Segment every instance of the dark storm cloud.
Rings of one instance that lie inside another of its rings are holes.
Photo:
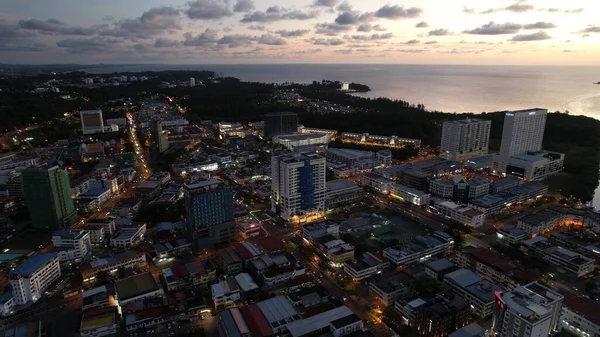
[[[279,30],[275,32],[280,35],[282,37],[297,37],[302,36],[310,32],[310,30],[304,30],[298,29],[300,30]]]
[[[262,22],[266,23],[279,21],[284,20],[308,20],[317,17],[318,13],[317,11],[304,12],[299,10],[293,9],[283,8],[279,6],[273,6],[264,11],[256,11],[252,13],[246,15],[242,18],[241,22],[247,23],[252,22]]]
[[[339,33],[348,31],[352,29],[352,26],[342,25],[340,25],[336,23],[328,24],[330,23],[322,23],[314,25],[316,29],[315,32],[316,34],[320,34],[330,36],[337,36]]]
[[[316,45],[333,46],[341,45],[345,44],[345,40],[335,38],[329,39],[313,38],[306,41],[311,42]]]
[[[482,26],[469,31],[465,31],[465,33],[479,35],[493,35],[512,34],[516,33],[523,27],[519,24],[511,23],[497,24],[493,22],[489,22],[489,23]]]
[[[268,34],[264,34],[258,39],[258,43],[260,44],[271,45],[283,45],[287,44],[286,40],[277,36]]]
[[[445,36],[450,34],[450,33],[448,29],[437,29],[428,32],[428,36]]]
[[[422,9],[414,7],[409,8],[405,8],[402,6],[395,5],[391,6],[389,5],[385,5],[376,11],[374,15],[379,18],[395,19],[404,18],[411,18],[418,17],[423,11]]]
[[[0,51],[9,52],[40,52],[48,49],[48,45],[31,40],[36,36],[33,32],[20,29],[20,27],[16,25],[7,23],[5,20],[0,19]]]
[[[552,38],[547,33],[543,31],[539,31],[539,32],[531,34],[523,34],[514,36],[511,40],[512,41],[519,42],[534,41],[547,40]]]
[[[252,11],[255,7],[253,1],[251,0],[238,0],[233,9],[235,13],[236,12],[248,12]]]
[[[549,29],[558,27],[554,24],[549,22],[536,22],[538,23],[528,24],[523,26],[524,29]]]
[[[76,35],[89,36],[97,34],[100,30],[100,26],[84,27],[69,27],[64,23],[59,20],[55,19],[42,20],[34,19],[30,19],[28,20],[20,20],[18,24],[20,28],[30,30],[35,30],[44,33],[48,33],[70,35]]]
[[[418,23],[414,26],[417,28],[425,28],[429,27],[428,23],[424,21],[422,21]]]
[[[188,17],[192,19],[201,19],[214,20],[232,16],[233,12],[230,7],[228,1],[222,0],[196,0],[188,3],[189,7],[185,12]]]
[[[216,43],[218,39],[218,35],[216,31],[210,29],[206,29],[203,33],[195,36],[190,32],[184,34],[184,39],[183,44],[187,46],[201,46],[209,44]]]

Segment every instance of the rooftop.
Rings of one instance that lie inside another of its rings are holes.
[[[262,312],[260,308],[257,304],[248,304],[250,305],[240,308],[240,313],[241,313],[249,328],[253,337],[261,337],[273,335],[273,331],[271,327]]]
[[[151,292],[158,290],[159,287],[151,272],[147,272],[145,273],[139,274],[123,279],[116,281],[115,285],[120,301],[123,301],[129,299]]]
[[[304,336],[327,327],[335,321],[349,316],[354,314],[347,306],[341,306],[334,309],[303,319],[287,324],[286,326],[292,337],[297,337]]]
[[[457,330],[449,335],[448,337],[480,337],[484,335],[485,331],[485,329],[478,324],[477,323],[473,323]]]
[[[445,275],[444,279],[448,279],[453,281],[456,284],[462,288],[465,288],[474,284],[478,283],[482,279],[480,277],[471,271],[466,269],[460,269]]]
[[[336,179],[338,180],[327,181],[326,183],[326,187],[328,191],[335,191],[354,187],[358,186],[353,182],[349,180],[341,179]]]
[[[263,301],[257,303],[263,314],[271,326],[274,328],[285,325],[294,321],[301,319],[300,315],[298,313],[293,307],[289,301],[286,296],[279,296]]]
[[[20,275],[24,277],[30,276],[39,270],[44,266],[50,262],[56,257],[56,253],[37,253],[15,268],[8,275]]]
[[[330,148],[326,150],[328,154],[331,153],[333,154],[351,159],[355,159],[368,158],[373,156],[373,152],[360,150],[341,148]]]
[[[445,258],[443,258],[431,262],[427,264],[427,268],[428,268],[436,272],[442,271],[451,268],[455,266],[456,265],[449,260]]]
[[[354,323],[358,321],[361,321],[361,319],[353,313],[344,317],[331,321],[331,325],[337,329],[339,329]]]
[[[530,225],[537,226],[543,225],[548,222],[553,220],[559,216],[555,213],[551,211],[547,210],[540,210],[540,211],[530,214],[518,220],[521,222],[526,223]]]
[[[495,293],[503,291],[501,287],[487,280],[482,280],[465,288],[467,291],[481,300],[488,303],[494,301],[495,297],[496,299]]]

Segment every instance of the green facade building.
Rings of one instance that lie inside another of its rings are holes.
[[[68,173],[57,166],[52,167],[46,167],[28,168],[22,172],[22,182],[24,198],[27,206],[29,210],[30,218],[33,228],[41,230],[53,230],[62,227],[68,227],[74,223],[77,219],[77,213],[71,195],[70,181]]]

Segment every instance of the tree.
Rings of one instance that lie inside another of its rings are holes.
[[[96,274],[96,279],[97,279],[99,283],[105,283],[108,279],[109,274],[108,273],[107,271],[101,271]]]
[[[428,275],[423,275],[414,283],[413,288],[417,295],[424,298],[431,298],[441,291],[442,291],[443,287],[442,283],[436,279]]]

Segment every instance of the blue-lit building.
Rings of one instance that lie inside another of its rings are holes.
[[[225,187],[222,182],[216,179],[209,179],[184,185],[184,195],[186,211],[186,223],[191,242],[196,250],[211,247],[217,244],[229,242],[234,239],[235,235],[234,210],[234,191]]]

